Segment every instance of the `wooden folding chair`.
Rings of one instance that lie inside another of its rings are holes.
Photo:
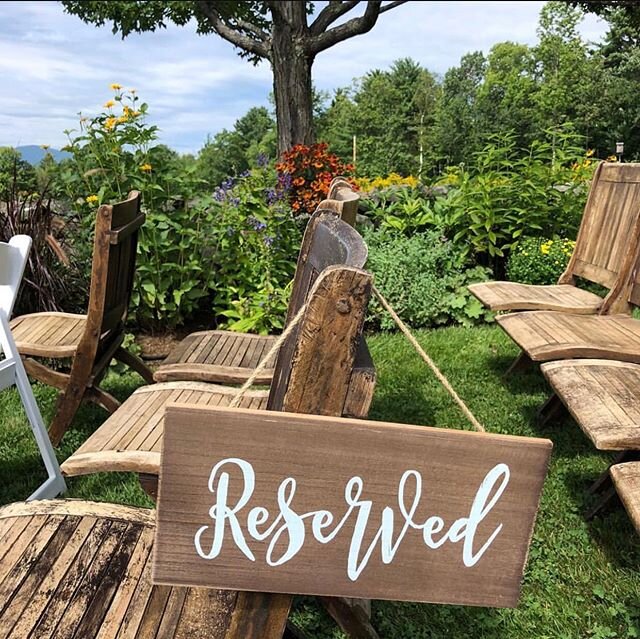
[[[545,423],[557,416],[563,406],[568,410],[576,422],[598,450],[617,453],[609,469],[593,485],[591,490],[600,494],[601,498],[587,514],[590,518],[599,512],[618,494],[636,527],[640,530],[640,365],[630,363],[597,359],[570,359],[541,364],[541,370],[552,388],[554,393],[539,411]]]
[[[318,207],[320,209],[328,209],[332,210],[351,226],[355,227],[360,198],[359,194],[352,186],[346,178],[342,177],[337,177],[332,180],[329,189],[327,199],[321,202]]]
[[[217,330],[194,332],[182,340],[170,353],[154,374],[155,382],[186,381],[201,381],[226,384],[243,383],[252,373],[258,363],[271,347],[276,338],[270,335],[259,335]],[[331,251],[324,252],[320,240],[315,246],[313,252],[309,249],[312,235],[316,232],[318,215],[332,211],[338,215],[342,203],[325,201],[308,223],[299,254],[286,320],[287,324],[302,305],[317,274],[334,259],[333,251],[338,250],[345,254],[354,252],[352,246],[360,246],[366,260],[366,248],[356,241],[353,233],[344,233],[338,240],[339,246],[332,247]],[[255,382],[262,384],[270,384],[275,358]],[[333,233],[331,229],[327,216],[318,233]],[[363,343],[362,349],[367,349]]]
[[[0,589],[0,626],[17,637],[43,636],[55,629],[60,635],[104,639],[119,637],[167,637],[201,639],[274,639],[284,636],[291,600],[290,595],[151,586],[151,565],[154,525],[152,511],[78,501],[55,501],[36,504],[13,504],[0,510]],[[371,275],[357,268],[341,265],[324,268],[311,293],[301,320],[279,352],[268,404],[269,409],[330,415],[341,415],[354,400],[353,368],[372,284]],[[158,473],[160,442],[162,435],[162,407],[168,400],[205,404],[225,404],[239,389],[192,383],[168,383],[149,387],[131,396],[110,420],[119,414],[121,431],[104,425],[98,432],[104,445],[112,440],[116,453],[126,430],[132,430],[128,445],[147,446],[139,458],[144,470]],[[376,638],[363,609],[345,600],[322,599],[351,636]],[[245,396],[242,406],[265,406],[265,393]],[[133,457],[129,457],[129,469],[133,469]],[[107,456],[101,469],[109,467]],[[369,407],[361,403],[361,412]]]
[[[135,267],[138,230],[145,220],[140,210],[140,193],[131,191],[127,200],[118,204],[100,206],[97,215],[88,313],[84,315],[54,312],[35,313],[18,317],[12,321],[11,325],[19,352],[25,360],[25,368],[31,376],[62,391],[49,432],[52,443],[57,446],[84,399],[94,402],[113,413],[121,404],[112,396],[98,386],[112,359],[116,358],[136,371],[150,384],[153,380],[152,373],[140,360],[121,346],[125,333],[125,323],[132,290]],[[70,372],[59,372],[35,360],[31,356],[52,359],[71,358]]]
[[[5,358],[0,361],[0,390],[12,386],[16,386],[48,475],[47,480],[30,496],[28,500],[52,498],[65,491],[66,487],[52,446],[11,331],[9,321],[16,300],[31,246],[31,238],[25,235],[13,236],[8,243],[0,243],[0,345]]]
[[[549,310],[580,314],[613,313],[629,311],[622,287],[633,264],[628,258],[630,254],[635,254],[638,237],[638,221],[640,217],[640,164],[612,164],[603,162],[596,168],[574,250],[566,270],[559,279],[557,285],[543,286],[521,284],[516,282],[500,281],[472,284],[468,288],[485,306],[494,311]],[[609,289],[608,295],[604,298],[575,286],[577,277],[601,285]]]

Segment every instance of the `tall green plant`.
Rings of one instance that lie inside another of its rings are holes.
[[[453,233],[454,240],[462,245],[468,253],[491,265],[499,274],[504,264],[504,258],[523,236],[554,236],[575,237],[586,198],[587,186],[595,164],[577,143],[575,136],[562,131],[555,133],[554,143],[534,141],[526,154],[516,147],[513,133],[496,136],[481,152],[476,154],[472,168],[459,167],[456,178],[456,196],[450,208],[447,222]]]

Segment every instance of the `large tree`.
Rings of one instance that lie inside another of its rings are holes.
[[[323,51],[354,36],[368,32],[374,27],[380,14],[406,2],[402,0],[391,1],[385,4],[380,0],[370,0],[365,3],[355,0],[330,0],[318,13],[313,13],[313,3],[293,0],[247,1],[211,0],[192,1],[182,0],[165,1],[161,0],[111,1],[62,0],[66,11],[80,17],[83,21],[101,26],[110,20],[113,24],[113,31],[125,37],[132,32],[152,31],[165,26],[168,20],[182,26],[192,18],[197,21],[199,34],[215,33],[238,48],[241,55],[256,63],[262,59],[268,60],[272,68],[278,135],[278,150],[282,152],[297,143],[308,144],[314,142],[311,68],[316,56]],[[363,15],[340,21],[361,4],[366,4]]]

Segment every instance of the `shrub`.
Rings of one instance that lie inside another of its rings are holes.
[[[454,323],[467,326],[492,319],[492,315],[466,289],[467,284],[488,279],[488,270],[482,267],[466,268],[465,261],[457,247],[436,231],[417,233],[409,237],[382,228],[365,232],[365,238],[369,247],[368,268],[374,273],[376,285],[389,301],[403,320],[411,327],[418,328]],[[372,304],[373,314],[370,318],[377,325],[385,329],[394,328],[394,321],[376,304]]]
[[[396,173],[392,172],[387,177],[365,178],[363,177],[355,179],[355,184],[361,191],[366,192],[382,190],[391,187],[409,187],[414,188],[418,186],[419,182],[417,178],[413,176],[404,177]]]
[[[353,165],[345,164],[334,154],[330,153],[326,143],[317,143],[310,146],[296,145],[283,154],[281,162],[276,165],[281,186],[288,191],[289,201],[295,215],[304,213],[311,215],[322,200],[326,198],[331,180],[338,176],[347,176],[353,172]]]
[[[533,235],[575,237],[579,225],[595,163],[576,143],[575,138],[567,134],[557,134],[555,147],[548,143],[534,142],[525,156],[516,148],[513,135],[498,136],[476,156],[475,164],[471,170],[461,167],[456,178],[450,170],[446,177],[448,183],[458,185],[450,195],[451,206],[447,221],[454,239],[468,253],[493,266],[494,272],[499,273],[510,250],[516,247],[521,237]]]
[[[71,216],[79,222],[79,230],[73,249],[76,259],[86,266],[85,278],[89,279],[95,211],[99,205],[124,200],[131,189],[142,191],[142,207],[147,217],[139,237],[137,271],[132,300],[132,313],[138,322],[151,326],[177,324],[194,312],[200,298],[206,295],[207,285],[199,282],[203,273],[210,274],[210,270],[202,259],[202,248],[207,244],[206,221],[196,212],[192,211],[188,203],[199,182],[194,178],[195,168],[187,169],[175,158],[176,154],[161,145],[151,146],[157,135],[157,128],[146,122],[148,106],[142,103],[134,90],[126,91],[114,83],[114,96],[104,104],[104,110],[94,117],[80,117],[79,131],[66,131],[69,141],[65,149],[73,155],[55,170],[57,195],[66,199],[71,209]]]
[[[282,327],[289,297],[290,283],[294,274],[301,237],[301,231],[288,206],[286,192],[276,187],[276,175],[272,168],[262,166],[246,172],[237,179],[228,178],[211,196],[201,198],[197,206],[209,221],[207,242],[211,252],[209,259],[213,273],[211,288],[213,292],[213,306],[216,313],[226,318],[226,327],[232,330],[266,333]]]
[[[518,245],[511,254],[507,266],[507,273],[508,279],[519,283],[542,285],[555,284],[560,276],[564,271],[575,246],[575,241],[564,238],[547,239],[543,238],[525,238]]]

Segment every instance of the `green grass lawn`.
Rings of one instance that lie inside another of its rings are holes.
[[[607,466],[611,456],[597,452],[570,418],[542,429],[535,425],[535,412],[549,391],[538,369],[503,381],[502,375],[518,350],[497,327],[469,329],[451,328],[419,333],[417,337],[489,432],[549,437],[555,445],[534,534],[519,606],[512,610],[385,602],[373,602],[373,623],[382,638],[404,639],[423,638],[594,639],[640,637],[640,541],[621,506],[595,521],[586,522],[582,514],[593,502],[586,489]],[[451,399],[401,335],[372,335],[367,339],[379,376],[370,418],[450,428],[470,428]],[[25,498],[45,477],[15,392],[0,393],[0,504]],[[68,496],[141,505],[150,505],[133,475],[105,474],[71,480]],[[310,636],[321,638],[343,637],[311,598],[297,598],[293,618]],[[107,416],[100,409],[88,406],[81,411],[58,451],[62,462]],[[122,400],[142,381],[133,374],[109,375],[104,386]],[[51,419],[56,392],[35,384],[36,396],[46,421]]]

